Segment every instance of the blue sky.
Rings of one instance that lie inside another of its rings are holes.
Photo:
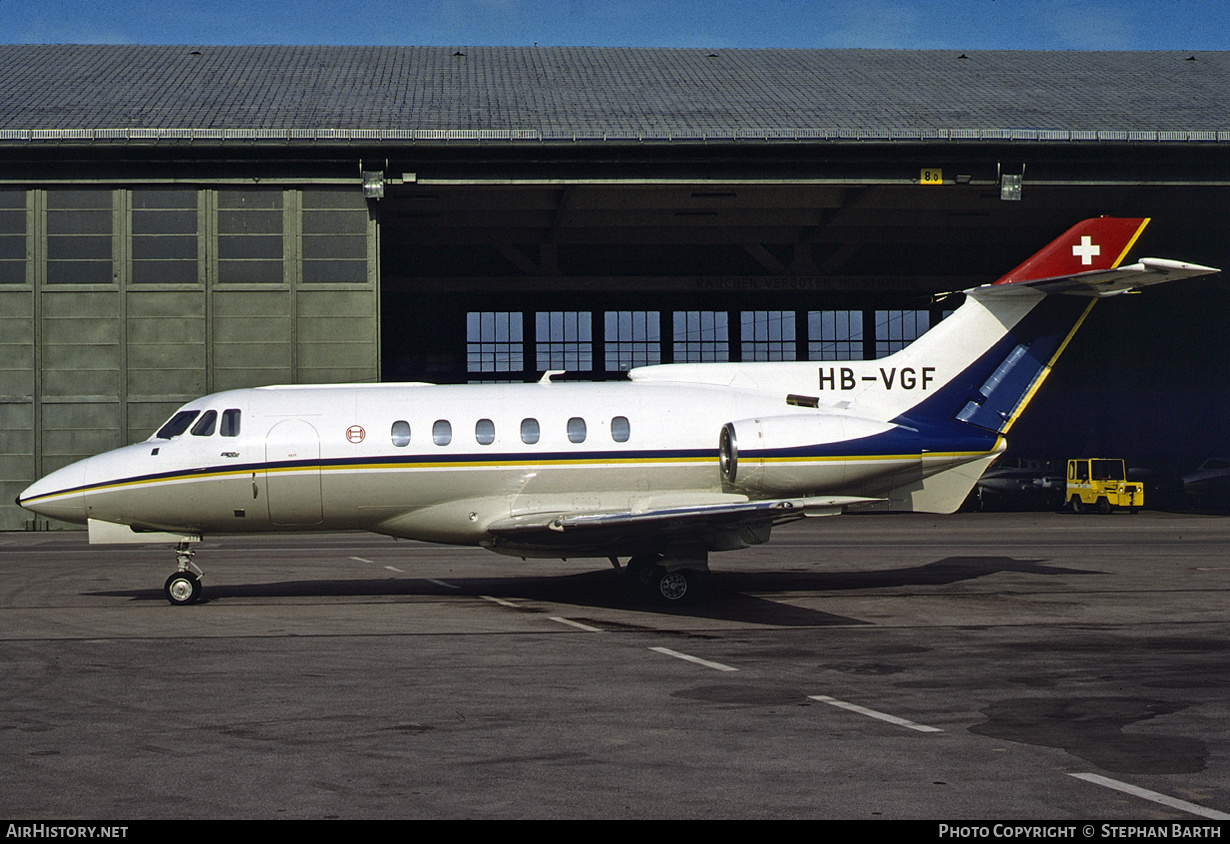
[[[1230,4],[1224,0],[815,0],[606,0],[365,0],[162,0],[0,0],[0,43],[284,44],[419,45],[745,47],[961,49],[1105,49],[1230,50]]]

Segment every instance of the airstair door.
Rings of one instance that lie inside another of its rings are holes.
[[[319,524],[323,519],[320,468],[320,442],[318,433],[312,425],[302,420],[284,420],[271,428],[266,438],[266,480],[265,485],[271,523],[282,526],[308,526]]]

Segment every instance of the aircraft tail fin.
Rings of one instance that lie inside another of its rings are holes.
[[[1077,224],[1036,254],[992,284],[966,292],[982,299],[1011,295],[1026,290],[1035,290],[1049,294],[1068,294],[1092,297],[1104,297],[1167,281],[1216,272],[1216,268],[1156,258],[1144,258],[1134,264],[1122,266],[1123,261],[1149,223],[1151,218],[1122,218],[1100,217],[1085,220]]]
[[[1082,273],[1114,269],[1120,265],[1149,222],[1151,218],[1122,218],[1101,217],[1083,220],[994,283],[998,285],[1034,282]]]
[[[969,302],[898,355],[937,362],[935,389],[925,400],[902,410],[902,416],[937,421],[951,419],[1004,435],[1035,394],[1088,313],[1094,299],[1165,281],[1217,272],[1215,268],[1149,257],[1127,266],[1120,265],[1150,220],[1101,217],[1080,222],[997,282],[965,291]]]

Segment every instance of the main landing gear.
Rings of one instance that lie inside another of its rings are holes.
[[[172,605],[188,605],[197,603],[202,598],[203,588],[201,584],[202,571],[191,562],[194,555],[188,542],[180,542],[176,548],[178,570],[167,579],[164,586],[165,595]]]
[[[629,559],[623,570],[626,586],[636,595],[646,597],[657,604],[678,605],[696,600],[704,590],[708,577],[707,553],[701,552],[697,554],[657,554],[635,555]],[[611,560],[618,567],[616,557]]]

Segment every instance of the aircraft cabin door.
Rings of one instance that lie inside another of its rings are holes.
[[[286,420],[274,425],[267,434],[265,484],[270,520],[273,524],[283,526],[308,526],[318,524],[323,520],[320,468],[320,442],[318,433],[312,425],[302,420]]]

